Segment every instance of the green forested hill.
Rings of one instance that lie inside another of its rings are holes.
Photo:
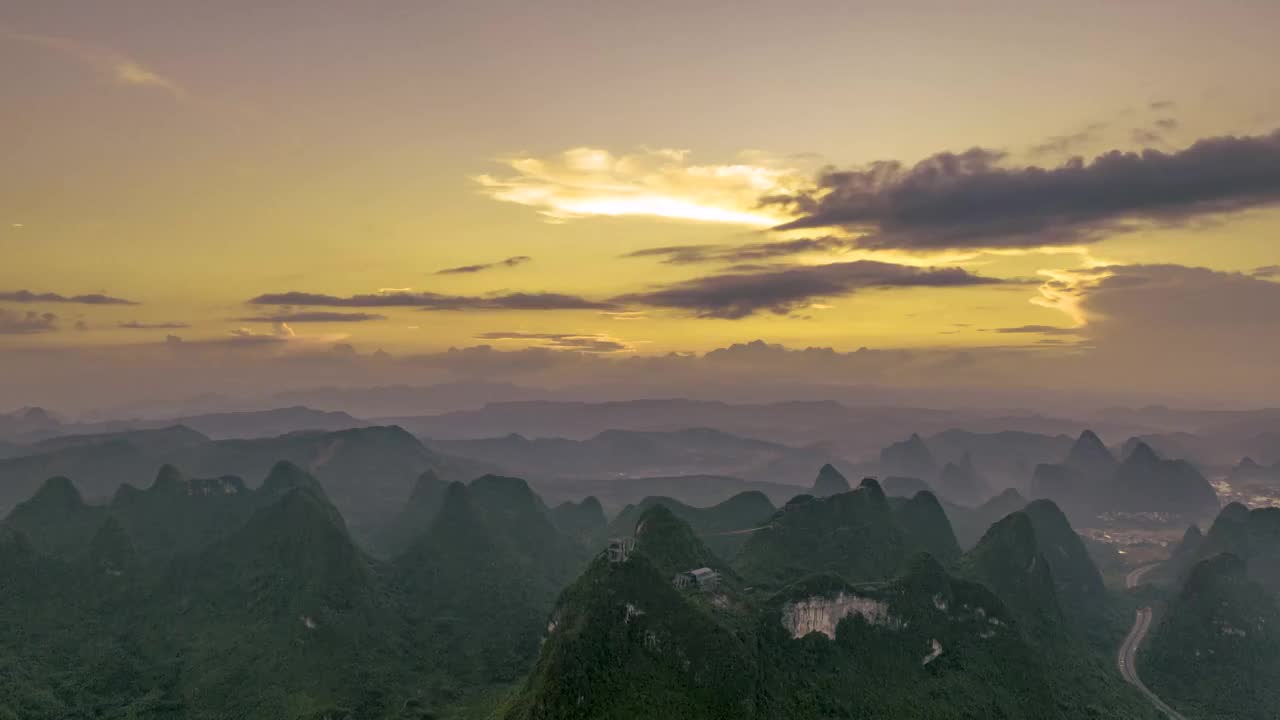
[[[920,529],[906,530],[898,522],[918,525],[935,514],[924,497],[918,510],[892,513],[876,483],[866,483],[858,490],[824,499],[801,497],[773,516],[768,530],[753,534],[732,568],[725,568],[682,520],[663,506],[650,507],[637,525],[638,547],[628,561],[611,564],[602,556],[559,598],[548,637],[534,671],[500,716],[512,720],[637,717],[810,719],[815,718],[1155,718],[1154,710],[1119,679],[1109,659],[1073,637],[1062,615],[1050,564],[1043,558],[1032,519],[1021,512],[1004,519],[956,568],[970,578],[954,575],[928,554],[907,552]],[[702,564],[725,572],[725,580],[711,589],[674,587],[671,571]],[[1048,546],[1056,550],[1067,538],[1052,537]],[[1035,515],[1052,515],[1056,508],[1038,508]],[[1072,552],[1070,561],[1089,561]]]
[[[191,479],[167,467],[145,491],[124,487],[108,505],[85,505],[72,483],[55,479],[0,526],[0,718],[209,718],[429,718],[467,701],[475,692],[521,677],[531,664],[556,594],[584,566],[585,549],[553,528],[545,508],[520,479],[488,478],[447,487],[439,522],[424,522],[410,549],[393,562],[375,561],[354,544],[343,518],[311,475],[288,463],[278,463],[257,490],[247,490],[237,478]]]

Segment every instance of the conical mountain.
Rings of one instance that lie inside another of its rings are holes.
[[[921,437],[913,433],[909,439],[889,446],[880,453],[880,470],[883,475],[898,475],[923,479],[929,479],[937,476],[938,470],[934,457]]]
[[[734,562],[735,569],[750,583],[778,588],[809,574],[833,574],[850,582],[886,578],[898,571],[907,556],[907,542],[878,483],[865,481],[857,490],[807,502],[790,503],[773,517],[767,528],[751,534]]]
[[[299,487],[284,493],[278,500],[254,513],[240,530],[201,553],[208,561],[216,557],[229,572],[232,587],[256,594],[256,603],[281,612],[287,607],[316,610],[312,605],[343,598],[345,604],[368,592],[371,582],[369,563],[352,541],[342,517],[327,499],[306,488]],[[277,581],[269,584],[266,596],[257,595],[259,579],[273,576]],[[279,584],[279,580],[288,580],[288,588]]]
[[[962,572],[991,589],[1012,611],[1026,630],[1029,640],[1061,639],[1063,617],[1056,595],[1055,585],[1049,564],[1040,551],[1032,521],[1026,513],[1016,511],[993,525],[974,548],[961,561]]]
[[[1251,510],[1238,503],[1231,503],[1222,510],[1203,539],[1194,549],[1193,555],[1181,552],[1176,553],[1184,568],[1197,561],[1207,559],[1219,554],[1232,554],[1244,563],[1250,578],[1272,593],[1280,593],[1280,508],[1262,508]]]
[[[1175,557],[1192,557],[1197,553],[1204,537],[1200,529],[1197,525],[1190,525],[1184,533],[1182,538],[1178,545],[1175,549],[1173,555]]]
[[[1184,460],[1162,460],[1145,442],[1138,442],[1116,471],[1113,481],[1107,489],[1110,495],[1110,509],[1137,512],[1171,512],[1198,517],[1217,511],[1219,504],[1217,495],[1212,486],[1194,466]]]
[[[655,717],[707,720],[714,718],[761,718],[755,707],[758,672],[750,644],[699,607],[694,598],[675,589],[668,575],[656,567],[643,552],[635,552],[625,563],[613,564],[601,555],[582,576],[562,593],[551,616],[548,635],[533,670],[503,716],[504,720],[627,720]]]
[[[963,549],[973,548],[993,524],[1011,513],[1021,510],[1028,502],[1016,489],[1009,488],[975,508],[971,508],[950,504],[944,506],[952,523],[958,541]]]
[[[887,500],[887,496],[877,479],[870,477],[861,479],[858,490],[864,491],[870,495],[870,499],[872,503],[880,507],[888,507]]]
[[[1144,466],[1150,466],[1159,462],[1160,458],[1153,448],[1144,441],[1139,441],[1133,444],[1133,448],[1125,458],[1123,463]]]
[[[1031,521],[1038,549],[1048,563],[1056,588],[1059,603],[1067,616],[1085,622],[1106,612],[1106,592],[1102,576],[1089,554],[1083,541],[1075,532],[1063,512],[1050,500],[1037,500],[1029,504],[1023,511]]]
[[[1192,524],[1187,528],[1178,544],[1173,550],[1168,561],[1154,571],[1153,575],[1172,582],[1179,588],[1189,575],[1192,568],[1201,558],[1201,549],[1206,538],[1197,525]]]
[[[925,552],[948,566],[961,556],[961,550],[949,519],[937,498],[930,492],[924,491],[916,494],[897,508],[895,512],[897,521],[904,533],[907,541],[914,549]]]
[[[844,492],[848,492],[851,488],[846,478],[830,464],[824,464],[820,470],[815,480],[811,493],[816,497],[825,497]]]
[[[157,592],[149,593],[143,610],[158,636],[144,639],[173,649],[182,659],[183,682],[179,687],[180,699],[195,717],[290,717],[301,707],[334,711],[344,707],[347,715],[385,717],[406,700],[402,689],[415,665],[405,646],[416,641],[394,595],[387,590],[372,562],[355,546],[338,511],[325,498],[304,487],[296,487],[256,512],[240,529],[196,553],[175,557]]]
[[[675,574],[705,567],[724,573],[729,572],[726,564],[702,543],[688,524],[674,515],[670,509],[663,505],[653,505],[641,515],[635,529],[636,550],[644,554],[660,572],[669,577]]]
[[[1280,482],[1280,461],[1268,466],[1255,462],[1251,457],[1245,457],[1233,468],[1228,478],[1229,482],[1234,485],[1255,484],[1271,484]]]
[[[544,622],[560,589],[572,578],[584,559],[581,546],[554,530],[546,516],[532,514],[542,502],[511,478],[497,478],[465,485],[454,482],[447,487],[436,521],[394,561],[397,583],[413,601],[411,611],[419,623],[432,623],[441,647],[449,649],[441,661],[475,682],[510,681],[523,674],[536,653]]]
[[[523,479],[486,474],[468,483],[469,492],[487,527],[494,536],[517,548],[534,563],[540,572],[559,579],[561,586],[569,581],[580,569],[587,556],[581,545],[557,530],[551,520],[549,511],[541,499]]]
[[[288,491],[297,488],[307,489],[323,497],[325,493],[320,484],[313,476],[294,463],[282,460],[275,463],[270,470],[258,489],[259,493],[267,497],[273,497],[282,495]]]
[[[694,507],[668,497],[647,497],[638,504],[626,506],[609,524],[606,533],[609,537],[631,535],[642,514],[653,505],[664,505],[679,518],[690,525],[712,551],[726,561],[733,559],[750,536],[748,531],[768,524],[776,509],[765,494],[756,491],[748,491],[736,495],[716,505],[708,507]]]
[[[45,554],[63,557],[69,557],[83,552],[105,517],[105,511],[102,507],[86,505],[75,485],[67,477],[54,477],[45,481],[32,497],[16,506],[0,525],[21,532],[35,549]]]
[[[1280,608],[1275,598],[1250,578],[1244,560],[1230,554],[1220,554],[1196,564],[1183,587],[1154,628],[1141,658],[1142,677],[1150,687],[1171,705],[1191,717],[1261,720],[1274,718],[1280,703]]]
[[[139,568],[139,559],[133,543],[127,532],[115,517],[109,515],[98,530],[89,545],[85,560],[91,572],[100,576],[118,577],[135,575]]]
[[[35,495],[23,505],[50,512],[73,512],[83,507],[85,503],[79,491],[70,479],[61,476],[51,478],[45,481]]]
[[[380,551],[389,556],[393,556],[403,551],[415,540],[429,530],[438,516],[450,484],[440,479],[434,470],[427,470],[420,475],[406,504],[396,516],[376,538],[375,544]]]
[[[1110,451],[1096,434],[1091,430],[1084,430],[1075,442],[1062,464],[1070,470],[1077,472],[1094,482],[1103,482],[1110,478],[1118,463]]]
[[[986,502],[977,509],[985,516],[992,518],[993,521],[1013,512],[1019,510],[1027,504],[1026,498],[1014,488],[1008,488]]]
[[[593,496],[589,496],[578,502],[565,501],[551,510],[550,519],[559,531],[582,542],[587,542],[604,530],[608,521],[599,500]]]
[[[501,526],[511,533],[531,532],[544,536],[553,532],[554,528],[548,516],[548,509],[523,479],[494,475],[484,475],[471,481],[467,486],[477,506],[486,516],[487,521]]]

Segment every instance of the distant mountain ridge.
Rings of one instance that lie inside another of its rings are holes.
[[[169,464],[194,477],[265,477],[277,461],[286,460],[314,474],[336,505],[342,509],[356,534],[364,537],[399,511],[408,498],[419,475],[432,469],[446,479],[469,480],[492,470],[491,466],[434,453],[403,429],[392,427],[368,427],[332,432],[300,432],[262,439],[201,441],[190,430],[180,429],[119,433],[74,441],[60,437],[48,453],[0,460],[0,512],[32,494],[50,476],[70,477],[87,498],[105,498],[114,495],[120,487],[154,477],[158,468]]]

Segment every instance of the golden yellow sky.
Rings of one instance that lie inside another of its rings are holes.
[[[1068,327],[1091,318],[1046,305],[1040,284],[1054,273],[1104,265],[1181,265],[1247,273],[1280,262],[1280,194],[1273,186],[1169,222],[1118,215],[1081,242],[995,253],[977,246],[879,250],[856,247],[865,227],[838,224],[780,232],[768,228],[807,215],[798,208],[760,202],[769,195],[823,194],[822,168],[861,169],[884,159],[910,166],[931,155],[980,147],[1004,152],[999,168],[1057,168],[1071,157],[1149,149],[1173,156],[1210,137],[1267,138],[1280,124],[1275,37],[1280,11],[1274,3],[972,3],[809,3],[803,8],[711,3],[638,6],[396,3],[262,10],[243,4],[120,2],[108,7],[68,3],[21,3],[0,11],[0,147],[0,292],[104,294],[138,303],[0,302],[13,331],[0,334],[0,348],[94,347],[226,339],[245,329],[316,347],[348,342],[361,354],[381,348],[399,356],[488,343],[506,349],[549,345],[547,338],[484,339],[493,333],[607,337],[624,355],[702,352],[757,338],[791,347],[960,348],[1048,344],[1056,335],[994,332],[1024,326]],[[846,247],[771,259],[796,267],[865,260],[922,268],[957,268],[1003,284],[864,287],[731,319],[648,302],[614,302],[716,275],[764,272],[727,263],[675,264],[623,255],[655,247],[752,244],[813,237],[840,237]],[[344,297],[391,290],[471,297],[546,291],[617,306],[601,309],[425,311],[406,307],[270,307],[245,304],[258,295],[293,291]],[[303,311],[378,313],[386,319],[358,322],[294,322],[287,329],[241,319]],[[515,258],[531,259],[472,273],[435,274],[443,269]]]

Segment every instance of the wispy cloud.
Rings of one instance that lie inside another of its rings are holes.
[[[137,60],[115,50],[96,46],[66,37],[35,33],[20,32],[0,26],[0,38],[24,43],[52,51],[77,61],[102,77],[120,85],[161,90],[178,100],[188,99],[188,93],[179,83]]]
[[[777,208],[761,208],[760,199],[767,196],[801,191],[809,185],[809,175],[780,161],[771,162],[758,153],[738,164],[696,165],[689,161],[689,151],[671,149],[647,150],[618,156],[600,148],[578,147],[547,158],[524,156],[503,160],[511,172],[503,175],[480,175],[475,178],[483,193],[494,199],[532,207],[554,222],[589,217],[636,216],[762,227],[774,226],[790,218]]]
[[[70,296],[52,292],[38,293],[27,290],[19,290],[15,291],[0,291],[0,301],[20,303],[59,303],[97,305],[137,305],[137,302],[97,293],[76,295]]]
[[[478,339],[504,341],[519,341],[554,349],[593,353],[612,353],[634,350],[633,346],[623,341],[604,334],[594,333],[587,334],[512,332],[495,331],[482,333],[476,336]]]
[[[18,313],[0,309],[0,334],[32,334],[50,332],[58,330],[58,316],[52,313],[40,313],[34,312]]]
[[[391,307],[408,307],[426,310],[449,311],[478,310],[612,310],[614,305],[567,294],[542,292],[517,292],[478,296],[459,296],[425,292],[395,292],[342,296],[291,291],[280,293],[268,293],[249,299],[248,304],[255,305],[384,308]]]
[[[625,258],[659,258],[662,263],[676,265],[710,263],[750,263],[812,253],[842,254],[857,248],[856,239],[825,236],[814,238],[802,238],[781,241],[743,244],[739,245],[713,244],[670,246],[647,248],[624,254]]]
[[[156,322],[154,323],[142,322],[136,321],[123,322],[118,323],[117,327],[123,329],[148,330],[171,329],[183,329],[191,327],[188,323],[178,322]]]
[[[1082,331],[1078,328],[1033,324],[1011,327],[1007,327],[995,328],[990,331],[1003,334],[1030,334],[1053,335],[1075,335]]]
[[[513,256],[500,261],[490,263],[467,265],[448,268],[436,271],[435,275],[471,274],[493,269],[508,267],[513,267],[530,262],[533,258],[529,256]]]
[[[280,324],[295,323],[332,323],[365,322],[385,319],[384,315],[369,313],[352,313],[318,311],[314,312],[284,312],[265,315],[241,317],[234,319],[238,322]]]
[[[1030,148],[1030,154],[1034,157],[1039,157],[1070,154],[1083,146],[1093,143],[1108,126],[1104,123],[1093,123],[1075,132],[1061,135],[1052,136]]]

